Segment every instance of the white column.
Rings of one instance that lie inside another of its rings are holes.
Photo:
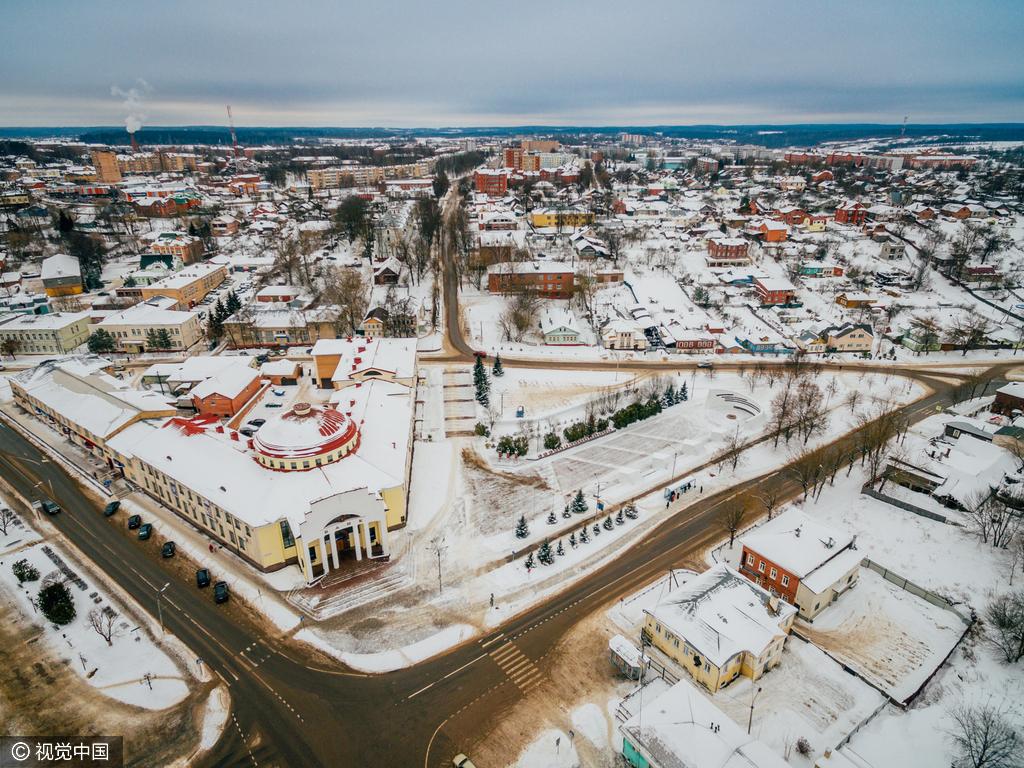
[[[388,556],[390,552],[388,540],[388,534],[386,524],[382,521],[378,521],[378,540],[382,548],[382,557]]]
[[[352,529],[354,541],[356,558],[357,562],[362,560],[362,547],[360,537],[360,525],[362,521],[361,519],[357,519],[357,521],[352,525]]]
[[[330,570],[330,564],[328,556],[327,537],[322,533],[319,539],[319,547],[322,566],[322,576],[326,576]]]
[[[340,565],[337,546],[337,540],[333,528],[328,535],[330,539],[331,547],[333,555],[334,565],[335,569],[339,569]]]

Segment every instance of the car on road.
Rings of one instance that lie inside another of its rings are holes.
[[[161,555],[165,558],[169,558],[174,556],[176,552],[176,543],[172,541],[168,541],[163,544],[161,551]]]
[[[138,532],[138,536],[139,540],[147,540],[151,537],[153,529],[152,524],[148,523],[144,523],[139,527]]]
[[[55,502],[48,499],[42,499],[44,500],[33,502],[32,506],[35,510],[44,512],[50,515],[58,514],[62,511],[61,507]]]
[[[119,500],[113,500],[105,506],[103,513],[105,517],[109,517],[116,513],[120,507],[121,503]]]
[[[223,603],[229,600],[229,591],[228,584],[224,581],[217,581],[214,586],[214,598],[216,603]]]
[[[209,569],[205,568],[201,568],[196,571],[196,582],[198,588],[205,588],[211,584],[211,578]]]
[[[475,768],[475,766],[467,755],[460,753],[453,758],[452,765],[456,768]]]
[[[139,529],[142,524],[141,514],[134,514],[128,517],[127,526],[129,530]]]

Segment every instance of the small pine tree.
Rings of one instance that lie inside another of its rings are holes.
[[[614,528],[614,524],[611,515],[608,515],[602,524],[605,530],[611,530]]]
[[[515,533],[516,537],[522,539],[527,538],[529,534],[528,526],[524,516],[521,516],[516,526]]]
[[[170,331],[166,328],[160,328],[157,333],[157,341],[161,349],[170,349],[174,346]]]
[[[556,550],[556,555],[560,557],[565,554],[562,542],[563,541],[559,540]]]
[[[481,357],[477,355],[473,370],[473,379],[475,384],[479,386],[481,382],[486,380],[486,372],[483,365]]]
[[[574,549],[576,548],[577,544],[575,533],[574,532],[570,534],[569,540],[570,546]]]
[[[684,381],[679,389],[678,396],[678,401],[688,401],[688,390],[687,385]]]
[[[475,396],[478,403],[486,408],[489,407],[489,390],[488,383],[484,380],[476,385],[476,392]]]
[[[601,532],[601,528],[599,524],[595,523],[592,528],[594,536],[599,536]]]
[[[38,606],[41,612],[47,620],[56,625],[61,626],[68,624],[75,619],[76,613],[73,598],[66,585],[62,582],[55,582],[41,588],[38,597]]]
[[[576,495],[573,500],[571,506],[572,512],[579,514],[584,514],[588,509],[588,505],[583,495],[582,490],[578,490]]]
[[[615,517],[615,521],[616,525],[623,525],[625,521],[624,517],[624,513],[622,509],[620,509]]]
[[[628,519],[634,520],[638,518],[638,510],[634,504],[630,504],[625,507],[625,514]]]
[[[524,564],[525,567],[528,571],[533,569],[535,567],[534,556],[532,551],[528,556]]]
[[[157,348],[159,344],[159,340],[156,332],[154,329],[150,329],[146,335],[145,347],[147,351],[152,350]]]
[[[229,314],[233,314],[241,309],[242,309],[242,302],[233,290],[228,293],[226,304],[226,308]]]
[[[546,539],[542,544],[537,553],[537,558],[540,563],[545,565],[549,565],[553,563],[553,556],[551,548],[548,541]]]
[[[547,518],[547,522],[549,525],[553,525],[557,523],[557,519],[554,511],[552,510]]]
[[[501,361],[500,354],[496,354],[493,366],[492,367],[492,375],[497,378],[503,377],[504,373],[503,366]]]
[[[562,513],[562,518],[566,519],[570,518],[572,514],[568,505],[566,505]]]
[[[586,526],[584,526],[581,531],[579,541],[584,544],[589,543],[590,538],[589,535],[588,530]]]

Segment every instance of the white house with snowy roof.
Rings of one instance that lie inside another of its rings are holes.
[[[779,663],[783,647],[796,613],[796,608],[747,579],[727,565],[719,564],[664,598],[652,609],[643,611],[646,615],[643,633],[650,643],[713,694],[742,674],[754,680]]]

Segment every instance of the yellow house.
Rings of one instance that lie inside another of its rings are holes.
[[[41,267],[41,278],[46,296],[57,297],[75,295],[83,293],[83,285],[80,265],[78,259],[68,254],[55,254],[43,260]]]
[[[0,318],[0,341],[9,339],[17,344],[16,353],[29,354],[48,354],[61,355],[70,353],[87,341],[89,334],[89,312],[63,313],[57,312],[43,315],[13,315]]]
[[[198,264],[194,264],[140,289],[143,300],[148,300],[161,295],[175,300],[175,308],[188,309],[196,305],[211,291],[224,281],[227,275],[225,266],[206,262]]]
[[[748,580],[723,563],[694,578],[645,613],[644,636],[659,650],[713,694],[742,674],[755,681],[766,671],[777,665],[797,611],[794,607]]]
[[[536,228],[578,228],[590,225],[595,220],[592,212],[575,209],[562,209],[546,208],[531,212],[530,217],[531,224]]]

